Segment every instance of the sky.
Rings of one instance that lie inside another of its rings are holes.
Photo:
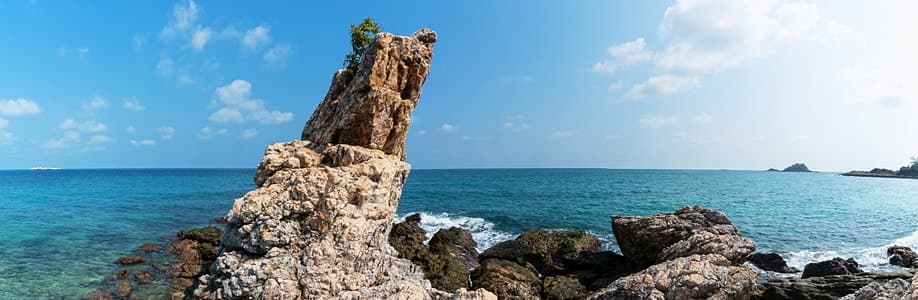
[[[371,16],[385,31],[406,35],[426,26],[439,32],[431,69],[408,136],[408,161],[416,168],[538,168],[565,167],[693,169],[768,169],[803,162],[815,170],[838,171],[902,166],[918,151],[918,20],[911,15],[918,9],[915,1],[777,1],[767,0],[591,1],[414,1],[387,3],[352,1],[343,4],[314,1],[96,1],[88,2],[35,0],[4,2],[0,16],[0,170],[44,166],[71,168],[255,168],[268,144],[296,139],[350,49],[348,26]]]

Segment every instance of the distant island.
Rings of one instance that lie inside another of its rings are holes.
[[[815,172],[811,170],[804,164],[802,163],[796,163],[782,170],[771,168],[766,171],[770,172]]]
[[[875,168],[869,171],[852,171],[840,174],[843,176],[866,177],[896,178],[901,178],[918,179],[918,157],[912,157],[910,164],[902,167],[898,170],[894,170],[881,168]]]

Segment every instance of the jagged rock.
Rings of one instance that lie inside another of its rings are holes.
[[[864,272],[859,267],[858,263],[852,258],[846,260],[837,257],[831,260],[807,264],[805,267],[801,278],[805,278],[832,275],[843,275],[860,273]]]
[[[139,264],[145,262],[145,258],[138,256],[125,256],[127,257],[122,257],[117,259],[116,263],[123,265],[130,265]]]
[[[568,264],[568,271],[579,279],[586,287],[589,291],[593,291],[604,288],[619,278],[633,273],[639,271],[628,259],[621,255],[611,251],[599,251],[601,252],[587,253],[582,255],[577,259]]]
[[[406,218],[405,222],[394,224],[389,236],[389,242],[398,253],[398,257],[410,260],[424,270],[424,278],[429,280],[433,288],[448,291],[452,291],[462,288],[468,288],[469,266],[465,260],[471,258],[477,259],[476,244],[469,233],[459,228],[441,229],[429,241],[430,246],[424,245],[425,232],[419,225],[420,217],[417,213]]]
[[[499,259],[484,259],[479,267],[471,274],[474,288],[483,288],[497,295],[498,299],[540,299],[541,284],[537,275],[529,269],[511,261]]]
[[[713,210],[696,206],[680,208],[676,212],[643,217],[612,216],[613,231],[623,255],[634,261],[640,267],[647,267],[656,263],[697,254],[719,254],[735,264],[742,263],[755,248],[755,244],[749,239],[743,236],[723,213]]]
[[[855,292],[839,299],[840,300],[909,300],[905,297],[909,291],[910,286],[910,282],[902,279],[894,279],[886,282],[885,283],[873,282],[861,288]]]
[[[773,252],[771,253],[752,253],[746,260],[762,270],[783,273],[796,273],[801,271],[793,267],[789,267],[784,259],[778,254]]]
[[[524,266],[531,266],[537,272],[547,276],[566,273],[570,263],[576,260],[585,254],[596,252],[600,250],[600,242],[595,236],[581,231],[551,231],[543,229],[534,229],[523,233],[514,240],[502,242],[486,250],[480,255],[480,259],[495,258],[513,261]]]
[[[420,218],[420,214],[414,214],[406,218],[404,222],[394,224],[390,232],[388,239],[389,243],[397,251],[400,258],[408,259],[420,265],[425,265],[427,260],[429,260],[430,252],[428,248],[424,243],[426,239],[426,231],[419,226]]]
[[[380,33],[366,51],[356,72],[337,71],[327,94],[304,127],[301,141],[275,144],[268,147],[254,177],[257,188],[236,201],[226,217],[226,231],[221,238],[221,253],[193,293],[199,298],[368,299],[430,299],[443,293],[432,289],[418,266],[398,257],[388,238],[403,185],[411,167],[405,162],[405,140],[411,113],[417,102],[428,73],[436,34],[428,29],[421,29],[410,37]]]
[[[221,236],[221,230],[216,227],[204,227],[202,228],[197,228],[186,231],[179,231],[177,235],[179,239],[191,240],[203,243],[214,244],[219,243]]]
[[[472,237],[469,232],[457,227],[452,227],[448,229],[442,229],[435,233],[429,242],[429,247],[432,253],[441,253],[455,256],[465,265],[466,269],[473,269],[479,266],[478,260],[477,243]]]
[[[895,245],[887,249],[887,255],[889,256],[889,260],[890,264],[904,267],[911,268],[915,267],[918,262],[918,256],[912,249],[908,247]]]
[[[851,294],[872,283],[884,283],[894,279],[911,280],[914,274],[913,272],[871,273],[864,272],[850,275],[833,275],[807,278],[803,279],[797,278],[774,279],[763,283],[763,289],[757,292],[752,299],[769,300],[821,300],[836,299]]]
[[[587,290],[576,277],[563,275],[559,276],[546,277],[542,282],[542,299],[555,300],[568,300],[581,299],[586,296]]]
[[[754,289],[758,271],[742,266],[734,266],[732,261],[717,253],[707,255],[693,255],[686,257],[682,257],[654,265],[640,272],[620,278],[607,287],[591,295],[588,299],[749,299]]]

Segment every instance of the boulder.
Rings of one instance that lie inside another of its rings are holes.
[[[145,262],[145,258],[138,256],[134,255],[136,256],[129,256],[118,258],[116,262],[119,264],[124,265],[132,265],[139,264]]]
[[[727,217],[721,212],[696,206],[681,208],[675,212],[643,217],[612,216],[613,231],[623,255],[636,263],[638,267],[645,268],[657,263],[693,255],[718,254],[735,264],[742,263],[755,248],[755,244],[749,239],[743,236]]]
[[[617,279],[607,287],[591,295],[586,299],[749,299],[756,285],[756,281],[759,272],[754,269],[742,266],[735,266],[731,260],[719,254],[697,255],[682,257],[654,265],[640,272]]]
[[[420,214],[414,214],[406,218],[406,221],[394,224],[390,232],[388,239],[389,243],[398,253],[398,257],[410,260],[415,263],[422,266],[426,265],[426,261],[430,260],[430,252],[428,248],[424,243],[426,239],[426,231],[419,226],[420,218]]]
[[[202,228],[196,228],[186,231],[179,231],[177,235],[179,239],[191,240],[203,243],[214,244],[219,243],[221,236],[221,230],[216,227],[204,227]]]
[[[120,280],[127,278],[127,277],[129,273],[127,270],[122,270],[118,272],[117,272],[111,276],[110,277],[109,279],[113,281],[117,281]]]
[[[908,247],[895,245],[887,249],[887,254],[889,257],[889,263],[893,265],[900,266],[908,268],[912,268],[918,266],[918,256],[912,249]]]
[[[566,300],[583,299],[587,294],[586,288],[576,277],[572,276],[563,275],[561,276],[556,276],[546,277],[542,282],[542,299],[553,300]]]
[[[896,300],[900,299],[905,300],[910,299],[905,296],[908,294],[911,283],[908,281],[901,279],[895,279],[884,282],[886,283],[873,282],[859,289],[855,292],[838,299],[841,300]]]
[[[871,273],[866,272],[849,275],[834,275],[805,278],[794,278],[774,279],[763,283],[762,288],[754,295],[753,299],[770,300],[820,300],[837,299],[856,292],[860,289],[872,283],[884,284],[888,281],[897,279],[910,280],[914,274],[913,272]]]
[[[466,269],[473,269],[479,266],[478,259],[477,242],[472,238],[471,234],[467,231],[457,227],[452,227],[448,229],[441,229],[437,231],[428,243],[431,252],[455,256],[465,265]]]
[[[163,248],[164,247],[160,244],[154,243],[146,243],[137,248],[139,249],[138,250],[145,252],[152,252]]]
[[[852,258],[846,260],[837,257],[831,260],[807,264],[805,267],[801,278],[805,278],[832,275],[845,275],[861,273],[863,272],[859,267],[858,263]]]
[[[469,287],[468,281],[470,268],[467,259],[472,258],[477,259],[476,244],[469,233],[459,228],[443,229],[439,230],[429,242],[430,246],[424,245],[425,232],[419,225],[420,217],[417,213],[406,218],[405,222],[394,224],[388,238],[389,242],[398,253],[398,257],[410,260],[423,269],[424,278],[429,280],[433,288],[445,291],[452,291]]]
[[[117,289],[117,295],[121,297],[125,297],[129,296],[132,292],[133,291],[133,287],[130,283],[126,281],[123,281],[118,284]]]
[[[789,267],[781,255],[773,252],[769,253],[752,253],[746,260],[762,270],[783,273],[796,273],[801,271],[793,267]]]
[[[541,283],[537,275],[529,269],[511,261],[499,259],[486,259],[481,262],[480,267],[475,270],[471,276],[474,288],[482,288],[494,293],[500,299],[540,299],[541,287]]]
[[[136,281],[144,283],[148,283],[153,281],[153,275],[149,272],[145,270],[141,270],[134,273],[134,277]]]
[[[600,251],[600,242],[595,236],[581,231],[553,231],[542,229],[534,229],[523,233],[514,240],[502,242],[486,250],[480,255],[480,259],[495,258],[513,261],[524,266],[530,266],[540,273],[547,276],[567,273],[571,263],[577,260],[583,255]]]
[[[409,36],[398,36],[380,32],[366,50],[356,71],[340,70],[335,74],[328,92],[304,127],[300,140],[272,145],[267,148],[254,176],[256,188],[235,201],[226,218],[226,229],[221,240],[219,255],[206,274],[199,278],[200,284],[194,291],[194,297],[209,299],[272,298],[295,299],[429,299],[443,295],[423,279],[422,267],[402,258],[390,244],[389,238],[401,192],[410,169],[405,161],[405,141],[412,111],[416,106],[429,71],[436,34],[428,29],[422,29]]]
[[[587,253],[582,255],[578,258],[568,264],[568,271],[582,282],[589,291],[593,291],[604,288],[614,281],[619,278],[639,271],[630,260],[621,255],[611,251],[599,251],[601,252]]]

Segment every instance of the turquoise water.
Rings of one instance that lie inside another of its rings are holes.
[[[893,269],[885,264],[884,247],[895,242],[918,248],[918,180],[843,177],[828,173],[775,173],[747,171],[618,170],[594,169],[518,169],[514,170],[414,170],[409,177],[398,212],[401,217],[413,212],[424,213],[422,223],[430,232],[439,227],[461,226],[472,231],[481,249],[533,227],[586,230],[598,235],[609,249],[616,249],[608,217],[613,214],[642,215],[671,211],[685,205],[698,204],[725,212],[762,250],[780,251],[796,266],[837,255],[854,257],[870,270]],[[146,242],[164,242],[178,230],[213,224],[213,218],[225,214],[235,199],[254,187],[251,178],[254,170],[197,170],[108,170],[0,171],[0,256],[0,299],[75,299],[93,290],[104,278],[119,269],[112,262]]]

